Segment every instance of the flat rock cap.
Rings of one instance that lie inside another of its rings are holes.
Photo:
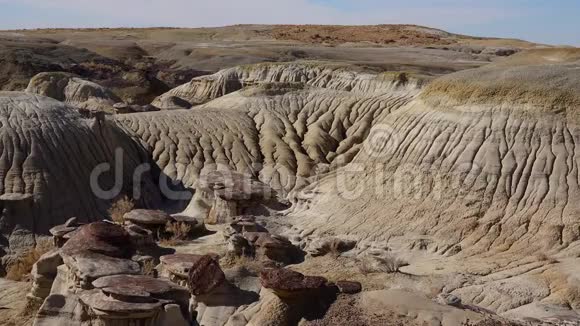
[[[124,215],[124,219],[131,222],[138,224],[151,225],[164,225],[171,221],[172,221],[170,215],[162,211],[157,210],[153,210],[137,209],[138,210],[133,210],[129,212]]]
[[[279,290],[287,292],[298,292],[308,290],[312,290],[324,288],[328,280],[323,277],[313,276],[306,276],[298,272],[283,268],[275,268],[273,269],[269,269],[263,270],[260,274],[260,280],[263,287],[274,290]]]

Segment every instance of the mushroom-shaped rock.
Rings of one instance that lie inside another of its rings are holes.
[[[94,312],[111,316],[125,314],[132,314],[135,319],[149,318],[155,316],[160,310],[162,306],[162,302],[154,298],[149,297],[146,292],[144,292],[120,288],[122,289],[108,289],[108,292],[97,290],[85,291],[79,295],[79,299]]]
[[[260,274],[260,279],[262,286],[271,290],[280,298],[294,298],[309,294],[310,293],[314,294],[326,288],[327,279],[323,277],[313,276],[306,276],[298,272],[283,268],[276,268],[263,270]]]
[[[270,187],[263,183],[254,179],[247,175],[232,171],[213,171],[199,178],[198,188],[207,192],[211,192],[216,196],[225,200],[232,201],[267,199],[271,199],[276,193]]]
[[[125,258],[130,258],[134,253],[134,249],[131,243],[131,239],[129,233],[122,227],[115,224],[104,222],[96,222],[80,227],[78,231],[73,235],[61,249],[62,255],[72,256],[76,254],[88,252],[102,254],[110,257]]]
[[[213,171],[199,177],[196,186],[197,190],[213,200],[207,219],[207,224],[218,224],[229,223],[233,221],[234,217],[242,215],[248,210],[255,209],[263,203],[275,198],[275,193],[269,186],[246,175],[232,171]]]
[[[225,276],[217,260],[210,255],[205,255],[200,258],[192,267],[189,273],[188,284],[190,290],[192,294],[197,296],[209,293],[222,284],[225,280]]]
[[[90,283],[96,279],[105,276],[120,274],[136,274],[140,273],[140,268],[138,263],[130,260],[135,251],[129,235],[124,228],[116,224],[104,222],[97,222],[91,224],[85,225],[79,228],[60,250],[61,255],[65,264],[69,270],[74,275],[74,279],[79,283],[74,286],[87,289],[91,287]]]

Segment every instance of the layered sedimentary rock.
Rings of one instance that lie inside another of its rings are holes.
[[[577,62],[557,65],[523,65],[510,68],[493,66],[453,74],[434,81],[411,103],[383,118],[364,143],[363,149],[349,166],[320,182],[315,191],[332,193],[321,197],[307,214],[321,216],[313,219],[304,218],[299,221],[304,227],[315,227],[317,233],[329,230],[359,235],[365,238],[384,238],[403,232],[426,233],[437,236],[442,254],[456,244],[471,254],[497,250],[544,250],[577,251],[579,215],[578,160],[577,152],[579,112]],[[334,223],[328,224],[323,216],[332,216]],[[347,186],[336,185],[343,178]],[[345,204],[338,207],[334,204],[339,200]]]
[[[31,79],[27,88],[26,92],[50,97],[68,104],[81,110],[94,111],[101,111],[114,113],[113,105],[122,101],[112,91],[93,82],[88,81],[71,74],[58,72],[51,72],[49,73],[41,73],[35,76]]]
[[[34,285],[29,295],[30,300],[39,300],[42,304],[35,320],[35,325],[159,325],[189,325],[191,319],[189,311],[190,294],[188,290],[168,280],[141,275],[144,271],[139,262],[143,256],[136,255],[140,249],[135,247],[132,234],[128,229],[120,225],[106,222],[98,222],[81,226],[64,246],[56,251],[45,255],[33,267]]]
[[[278,83],[303,84],[314,87],[345,91],[360,92],[367,93],[377,91],[383,92],[401,84],[411,83],[417,86],[423,83],[417,80],[410,81],[404,72],[379,74],[366,72],[362,69],[340,64],[332,64],[312,61],[314,62],[282,63],[268,63],[235,67],[223,70],[213,75],[197,77],[189,82],[171,90],[155,100],[152,104],[161,108],[166,106],[170,109],[173,105],[166,104],[169,98],[177,98],[194,105],[201,104],[236,91],[248,86],[259,84]],[[271,93],[276,93],[276,89],[271,89]]]
[[[141,204],[152,205],[161,199],[149,171],[143,173],[137,184],[133,184],[133,176],[136,168],[148,159],[142,148],[106,120],[101,118],[85,119],[73,108],[63,103],[43,96],[14,92],[1,92],[0,97],[0,134],[2,155],[0,159],[0,193],[4,194],[3,204],[2,243],[15,248],[28,237],[38,234],[47,233],[52,226],[63,223],[72,216],[77,216],[81,223],[105,217],[113,197],[130,191],[134,186],[141,187]],[[17,204],[25,200],[30,201],[30,208],[16,208],[25,204]]]
[[[417,85],[422,83],[416,79],[395,74],[358,73],[357,68],[308,63],[287,65],[267,64],[235,69],[251,76],[235,80],[249,80],[259,85],[230,94],[188,111],[155,112],[137,115],[128,115],[116,117],[119,125],[137,136],[147,145],[158,165],[169,178],[182,182],[185,187],[193,187],[200,174],[217,169],[238,171],[257,178],[283,193],[309,182],[308,178],[347,163],[358,153],[364,140],[377,120],[411,101],[418,93]],[[230,91],[221,79],[230,74],[229,70],[213,76],[219,80],[208,83],[209,93],[219,96]],[[183,85],[185,89],[203,102],[215,97],[195,86]],[[225,87],[227,91],[217,92]]]

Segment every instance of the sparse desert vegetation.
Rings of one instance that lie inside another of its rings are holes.
[[[39,238],[34,248],[25,251],[15,258],[13,262],[8,265],[6,274],[6,278],[10,280],[17,281],[22,281],[26,280],[32,270],[33,266],[39,259],[43,255],[51,250],[55,249],[52,238]]]
[[[134,201],[127,196],[123,196],[114,202],[108,212],[112,220],[117,223],[122,224],[125,222],[124,217],[125,214],[133,210],[135,206]]]

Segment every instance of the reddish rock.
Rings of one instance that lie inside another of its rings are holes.
[[[129,258],[134,254],[134,249],[131,243],[131,238],[124,228],[115,224],[104,222],[97,222],[80,227],[62,248],[62,253],[69,256],[86,252],[102,254],[110,257],[123,258]]]
[[[315,293],[326,288],[327,281],[324,277],[312,276],[306,276],[300,273],[287,269],[282,268],[280,269],[269,269],[263,270],[260,274],[260,280],[263,287],[270,289],[277,295],[282,298],[290,298],[303,295],[310,293]]]
[[[225,280],[225,276],[216,259],[210,255],[205,255],[198,260],[191,269],[189,273],[188,284],[190,290],[192,294],[197,296],[210,293],[212,291],[222,284]]]

